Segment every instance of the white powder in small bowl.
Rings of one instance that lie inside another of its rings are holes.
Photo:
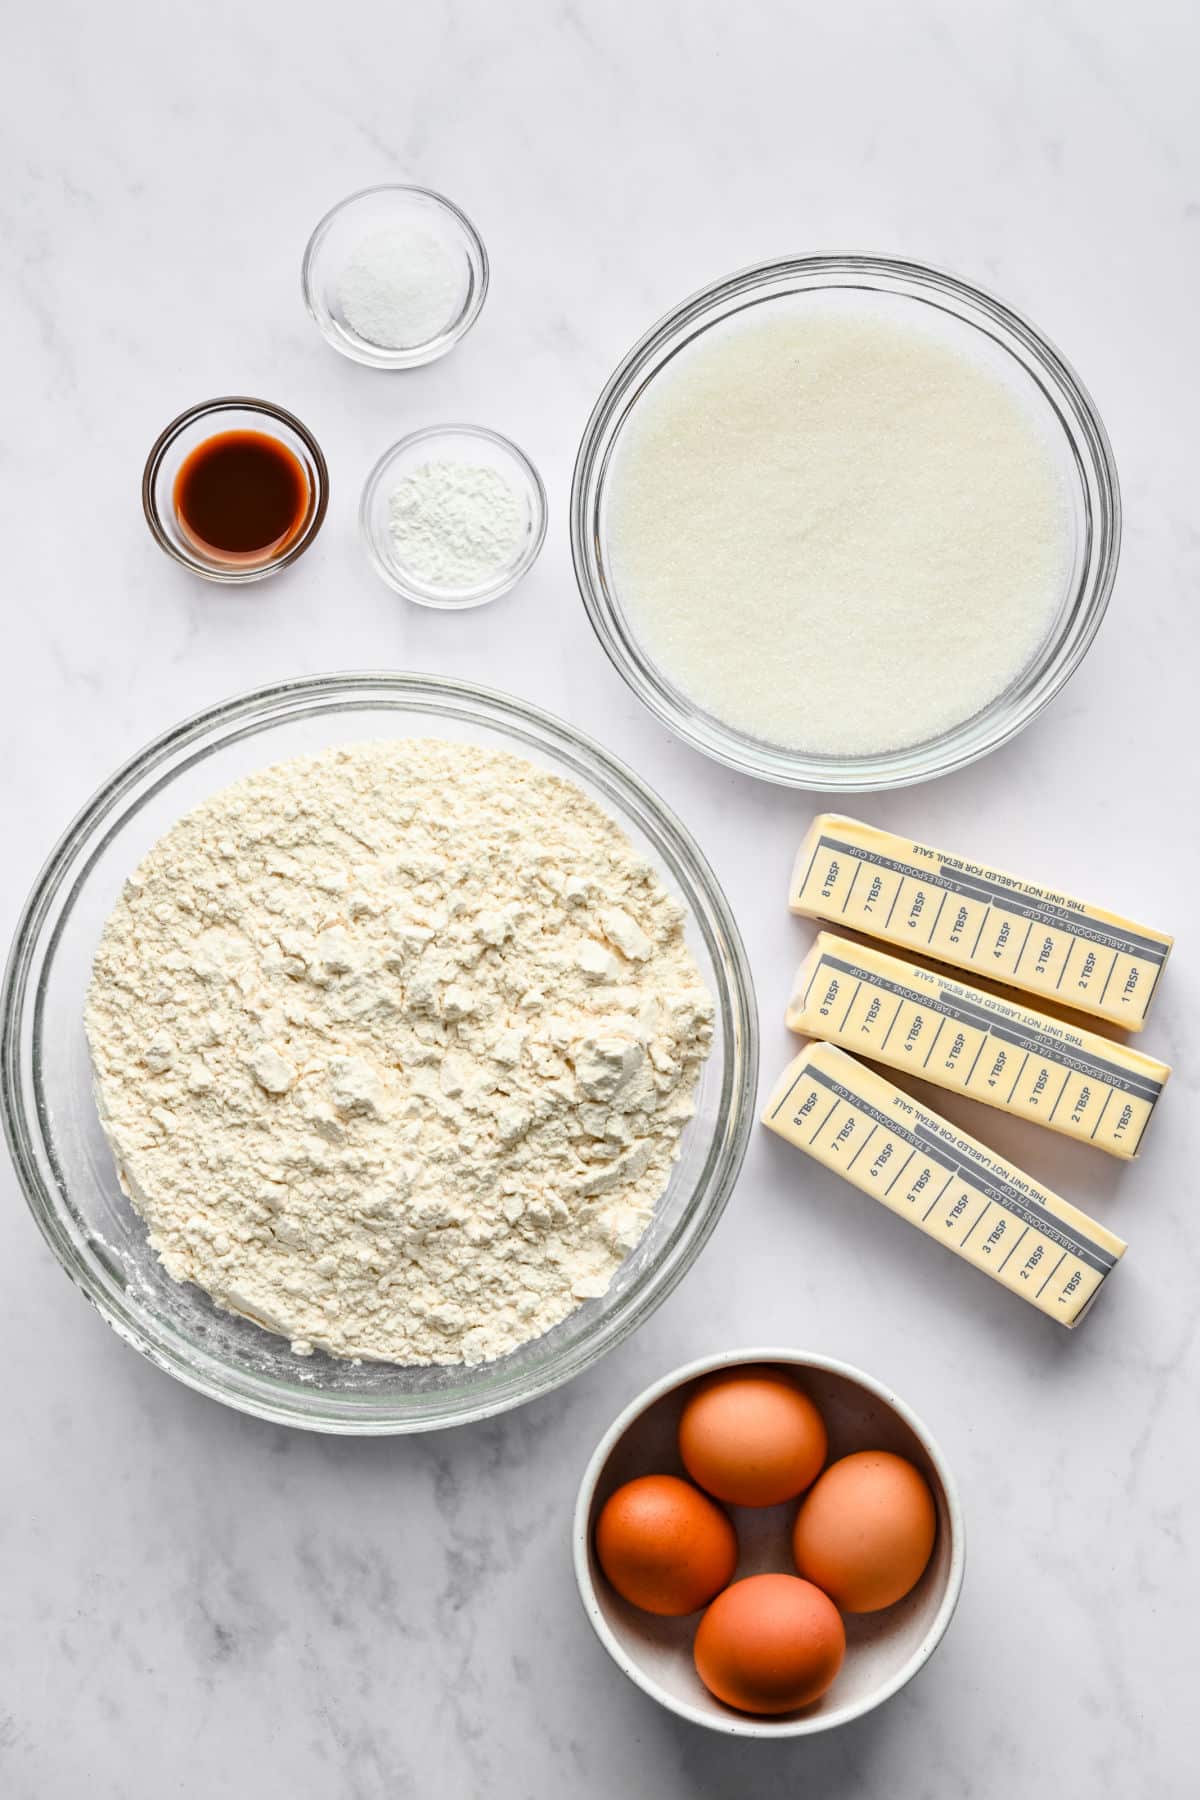
[[[988,362],[892,315],[811,307],[713,332],[676,357],[651,383],[617,448],[611,483],[608,544],[620,602],[644,650],[683,693],[727,726],[775,745],[816,754],[852,756],[886,752],[939,736],[983,710],[1019,676],[1044,641],[1065,595],[1073,537],[1065,483],[1047,432],[1030,405]]]
[[[426,586],[456,590],[473,589],[501,576],[511,567],[526,535],[527,522],[520,500],[504,476],[492,466],[454,461],[433,461],[414,468],[394,487],[388,502],[389,531],[395,560],[405,574]]]
[[[394,227],[369,234],[360,244],[343,271],[337,289],[338,303],[346,324],[363,340],[385,349],[411,349],[429,342],[450,328],[463,310],[470,274],[464,258],[455,255],[433,232],[417,227]]]

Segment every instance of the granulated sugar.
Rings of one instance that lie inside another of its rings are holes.
[[[367,341],[387,349],[411,348],[429,342],[451,326],[463,306],[468,276],[467,265],[430,231],[407,226],[377,231],[361,242],[344,270],[338,288],[338,301],[349,327]]]
[[[698,705],[736,729],[788,748],[834,755],[878,753],[921,742],[971,718],[1016,679],[1043,642],[1063,597],[1072,556],[1066,487],[1040,420],[995,369],[926,331],[874,313],[794,312],[710,337],[676,358],[649,389],[618,453],[613,473],[609,541],[619,596],[641,644],[669,678]]]

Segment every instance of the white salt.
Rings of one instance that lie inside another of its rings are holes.
[[[460,315],[466,296],[470,273],[465,258],[452,252],[433,232],[419,227],[394,227],[372,233],[360,243],[342,271],[338,287],[338,303],[344,320],[359,337],[384,349],[410,349],[424,344],[444,333]]]
[[[609,542],[618,595],[637,638],[665,674],[699,706],[735,729],[777,745],[819,754],[852,755],[886,752],[942,734],[987,706],[1022,672],[1044,641],[1066,591],[1072,552],[1068,492],[1047,431],[1029,403],[985,360],[891,316],[798,310],[702,339],[653,381],[619,449],[612,477]]]

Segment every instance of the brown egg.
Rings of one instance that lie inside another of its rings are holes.
[[[689,1483],[675,1476],[651,1475],[632,1480],[614,1493],[604,1505],[594,1531],[597,1556],[609,1583],[627,1600],[645,1611],[664,1616],[683,1616],[703,1606],[732,1579],[738,1554],[734,1528],[725,1513]]]
[[[771,1506],[795,1497],[814,1481],[824,1462],[828,1447],[825,1426],[815,1405],[790,1377],[778,1369],[762,1367],[715,1375],[698,1384],[685,1404],[679,1426],[679,1450],[688,1473],[711,1494],[728,1503],[754,1507]]]
[[[715,1599],[702,1618],[695,1637],[694,1658],[700,1679],[717,1698],[746,1712],[777,1715],[809,1704],[827,1690],[839,1671],[846,1648],[843,1623],[831,1600],[811,1583],[786,1574],[760,1574],[734,1583]]]
[[[854,1613],[874,1612],[895,1603],[915,1586],[930,1559],[936,1533],[936,1508],[928,1485],[918,1470],[904,1458],[886,1451],[866,1451],[847,1456],[830,1465],[803,1500],[793,1529],[793,1550],[798,1573],[824,1590],[842,1610]]]

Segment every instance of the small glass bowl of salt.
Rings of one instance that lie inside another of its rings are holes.
[[[464,610],[485,604],[511,589],[531,569],[543,545],[547,523],[547,495],[537,469],[517,446],[498,433],[475,425],[432,426],[409,434],[384,453],[367,478],[360,507],[360,523],[372,567],[395,591],[417,604],[434,608]]]
[[[462,211],[442,195],[414,186],[384,185],[350,195],[321,219],[308,242],[301,269],[305,303],[329,344],[350,359],[376,368],[403,369],[427,364],[451,350],[474,324],[486,297],[489,275],[487,254],[477,230]]]

